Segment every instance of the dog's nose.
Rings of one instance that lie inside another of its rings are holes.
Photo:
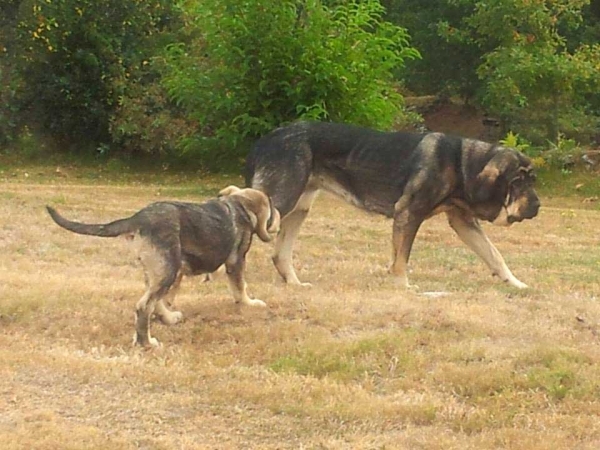
[[[528,207],[528,212],[527,216],[528,218],[532,218],[536,216],[538,214],[541,204],[539,200],[540,199],[535,199],[535,200],[531,202],[529,209]]]

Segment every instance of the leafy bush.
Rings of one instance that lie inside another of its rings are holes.
[[[542,153],[543,156],[548,165],[566,170],[570,170],[580,158],[583,154],[583,150],[577,141],[573,139],[566,138],[563,134],[559,134],[556,142],[548,142],[548,149]]]
[[[528,151],[532,148],[529,142],[511,131],[509,131],[505,138],[500,140],[499,143],[504,146],[513,148],[518,150],[528,155]]]
[[[416,58],[419,54],[409,44],[407,31],[382,20],[383,9],[378,0],[350,1],[327,7],[317,0],[298,1],[294,0],[197,0],[183,6],[188,42],[170,46],[167,53],[168,67],[164,81],[172,98],[187,111],[189,117],[198,123],[198,131],[181,142],[181,152],[190,152],[214,161],[235,157],[235,151],[246,138],[255,137],[282,124],[298,118],[349,122],[386,128],[407,118],[402,106],[402,98],[396,90],[393,72],[404,64],[406,58]]]
[[[473,99],[482,84],[475,70],[486,50],[474,37],[466,22],[475,10],[476,0],[381,0],[387,9],[386,17],[392,22],[406,28],[410,33],[413,44],[422,53],[422,58],[412,62],[403,69],[397,72],[403,76],[407,87],[418,94],[435,94],[443,98],[457,95],[467,102]]]
[[[171,1],[157,0],[153,2],[108,0],[103,2],[91,0],[23,0],[19,8],[17,62],[23,87],[18,94],[20,110],[27,111],[28,122],[65,143],[97,145],[110,142],[109,122],[114,111],[118,108],[120,98],[126,93],[129,82],[143,73],[142,66],[160,43],[160,32],[167,27],[171,18]]]
[[[422,94],[454,95],[460,94],[466,101],[473,97],[492,114],[501,119],[503,129],[516,131],[538,145],[544,145],[548,139],[556,143],[560,132],[583,143],[592,140],[600,124],[600,28],[600,2],[587,0],[545,0],[541,1],[521,0],[433,0],[426,2],[415,0],[383,0],[389,9],[388,18],[409,29],[415,44],[423,54],[423,59],[410,65],[406,71],[408,87]]]
[[[5,146],[17,139],[21,117],[16,98],[17,93],[21,88],[22,80],[18,74],[15,55],[17,54],[16,47],[17,46],[16,31],[18,19],[18,13],[20,0],[3,0],[2,7],[2,14],[0,14],[0,127],[0,145]]]
[[[119,152],[126,155],[167,156],[175,155],[175,145],[181,138],[191,134],[195,130],[194,123],[186,118],[169,99],[165,90],[158,80],[151,83],[129,82],[125,94],[120,98],[118,107],[110,119],[110,131],[114,146],[119,146]]]
[[[588,95],[596,92],[600,87],[600,74],[597,69],[600,59],[600,45],[583,45],[573,50],[568,50],[562,30],[578,27],[582,19],[581,8],[589,1],[583,0],[574,1],[556,0],[541,2],[532,2],[521,0],[509,0],[501,2],[478,2],[476,12],[470,19],[470,24],[483,42],[496,41],[496,47],[485,55],[484,62],[477,70],[484,83],[482,102],[510,128],[526,134],[528,138],[539,144],[548,140],[556,143],[560,132],[570,131],[574,133],[583,124],[576,121],[582,114],[575,114],[586,108]]]

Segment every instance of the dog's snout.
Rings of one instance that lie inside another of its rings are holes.
[[[540,200],[536,197],[529,202],[529,206],[527,209],[525,214],[526,218],[530,219],[536,217],[539,211],[541,204]]]

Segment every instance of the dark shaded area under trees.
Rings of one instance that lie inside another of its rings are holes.
[[[404,98],[429,95],[441,99],[458,99],[497,118],[508,143],[526,148],[571,147],[600,140],[600,0],[485,0],[374,0],[352,1],[328,0],[193,0],[177,3],[167,1],[3,0],[0,7],[0,151],[33,156],[42,152],[67,152],[78,155],[162,158],[191,161],[214,168],[238,164],[251,140],[277,126],[298,119],[343,121],[387,129],[416,127],[420,119],[405,103]]]

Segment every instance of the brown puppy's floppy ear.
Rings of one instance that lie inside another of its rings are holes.
[[[253,202],[255,209],[255,213],[257,218],[257,222],[255,230],[260,239],[264,242],[270,242],[273,238],[269,232],[275,225],[278,230],[280,220],[278,211],[272,207],[270,199],[267,195],[259,191],[252,189],[247,189],[249,196],[254,197]],[[273,216],[273,209],[277,213]]]
[[[241,189],[234,185],[230,185],[219,192],[217,196],[219,198],[237,193],[238,193],[242,190]]]
[[[510,151],[501,151],[494,156],[485,166],[472,182],[469,191],[469,195],[475,203],[483,203],[495,200],[503,201],[508,192],[508,182],[513,178],[512,174],[518,170],[520,163],[516,155]]]
[[[280,217],[279,213],[272,205],[269,197],[261,191],[248,188],[244,189],[240,189],[235,186],[228,186],[219,193],[219,196],[230,196],[236,199],[242,204],[249,214],[255,217],[256,221],[254,230],[262,241],[269,242],[273,239],[269,232],[274,232],[278,230],[280,225]]]
[[[281,220],[279,211],[274,207],[272,201],[270,197],[268,197],[269,205],[271,213],[271,216],[269,220],[268,225],[267,231],[271,234],[275,234],[279,232],[280,228],[280,224]]]

